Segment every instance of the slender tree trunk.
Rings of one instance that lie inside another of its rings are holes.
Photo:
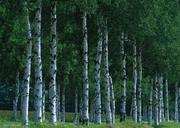
[[[105,40],[103,41],[104,45],[104,68],[105,82],[105,86],[106,98],[105,102],[106,110],[106,123],[110,124],[111,126],[112,122],[111,108],[110,103],[110,90],[109,75],[109,64],[108,60],[109,62],[108,57],[108,35],[107,24],[107,20],[106,23],[104,35],[105,37],[104,36]]]
[[[176,90],[175,95],[175,121],[178,122],[178,82],[176,82],[175,87],[175,92]]]
[[[74,122],[76,125],[78,122],[78,90],[76,88],[75,93],[75,109]]]
[[[83,17],[83,119],[82,123],[88,125],[89,125],[89,89],[88,74],[88,43],[87,28],[87,14],[88,13],[84,12]]]
[[[168,80],[166,78],[165,87],[165,98],[166,102],[165,107],[165,118],[168,123],[169,121],[169,98],[168,85]]]
[[[152,78],[150,88],[149,100],[148,111],[148,123],[151,128],[152,126],[152,104],[153,90],[153,83],[154,85],[153,80]]]
[[[162,110],[163,106],[163,78],[161,75],[159,78],[159,121],[161,124],[163,117],[163,108]]]
[[[142,92],[142,51],[141,47],[139,47],[138,62],[138,89],[137,104],[137,110],[138,118],[138,122],[141,123],[142,119],[142,100],[141,102],[142,98],[141,100]]]
[[[65,122],[65,86],[63,82],[62,91],[62,115],[61,119],[63,119],[60,121]]]
[[[25,3],[26,5],[26,20],[28,35],[28,41],[26,55],[26,63],[25,67],[23,80],[22,87],[22,91],[21,95],[22,99],[21,98],[22,102],[21,106],[22,118],[22,124],[26,126],[27,126],[29,121],[28,116],[29,100],[29,86],[30,82],[31,68],[31,60],[32,56],[31,58],[32,48],[32,41],[31,26],[29,18],[29,12],[27,8],[27,3]]]
[[[42,97],[42,119],[45,120],[45,99],[46,91],[45,86],[45,82],[43,82],[42,92],[43,90]]]
[[[56,100],[57,102],[56,97],[56,80],[57,64],[57,42],[56,38],[57,38],[56,26],[57,22],[56,13],[56,9],[57,1],[55,0],[53,0],[51,4],[51,39],[50,52],[51,56],[50,61],[51,59],[50,68],[50,77],[49,92],[50,112],[50,116],[49,121],[54,124],[57,121],[56,116],[57,118],[56,113]]]
[[[126,82],[127,78],[126,71],[126,57],[125,50],[125,46],[124,42],[127,41],[127,34],[125,37],[124,32],[122,32],[121,39],[121,51],[122,65],[122,80],[123,78],[122,82],[123,80],[122,87],[122,92],[121,101],[120,116],[120,121],[125,121],[126,115]]]
[[[115,124],[115,103],[114,90],[112,78],[110,75],[109,78],[111,90],[110,93],[111,91],[111,101],[112,103],[111,102],[112,116],[112,123]]]
[[[136,45],[136,41],[134,41],[133,44],[133,93],[132,102],[133,108],[132,109],[133,119],[136,123],[137,121],[137,100],[136,95],[137,81],[137,58],[136,60],[137,54]]]
[[[20,85],[19,80],[19,72],[17,73],[16,82],[15,95],[15,97],[13,101],[13,112],[12,117],[15,122],[17,119],[17,108],[19,96],[19,83]]]
[[[95,101],[96,99],[95,103],[96,101],[95,108],[95,121],[97,124],[101,124],[101,93],[100,78],[100,68],[102,56],[102,32],[100,28],[98,30],[98,38],[97,53],[95,63],[95,93],[96,97]]]
[[[154,95],[154,108],[155,110],[154,111],[155,115],[154,113],[154,118],[155,126],[157,127],[159,124],[159,117],[157,116],[159,116],[158,112],[159,112],[158,108],[159,110],[158,105],[158,83],[159,85],[158,80],[157,74],[155,78],[155,82]]]
[[[42,122],[42,69],[41,52],[41,6],[42,2],[43,1],[39,0],[37,2],[36,12],[35,21],[35,44],[34,48],[35,52],[34,58],[35,57],[34,61],[35,65],[35,87],[34,91],[35,91],[34,93],[35,97],[34,101],[35,113],[35,121],[38,122]]]

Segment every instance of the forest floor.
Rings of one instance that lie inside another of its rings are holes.
[[[35,122],[33,122],[33,114],[34,113],[30,112],[30,123],[29,128],[83,128],[88,126],[77,125],[73,124],[73,113],[66,113],[66,119],[67,123],[57,123],[57,125],[56,126],[52,125],[49,124],[47,120],[45,121],[40,125],[35,124]],[[11,116],[12,112],[10,111],[0,111],[0,128],[22,128],[20,120],[19,114],[18,112],[18,117],[17,121],[12,121]],[[148,127],[147,122],[144,122],[141,124],[134,123],[132,120],[128,119],[127,121],[121,123],[117,120],[116,124],[112,127],[115,128],[149,128],[149,125]],[[180,128],[180,124],[172,122],[164,122],[163,124],[162,122],[158,128]],[[89,124],[91,125],[87,128],[111,128],[104,123],[100,126],[93,124]]]

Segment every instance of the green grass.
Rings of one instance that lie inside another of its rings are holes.
[[[73,122],[73,117],[74,117],[73,113],[66,113],[66,123],[57,123],[57,125],[50,125],[47,120],[45,121],[40,125],[36,124],[33,120],[34,120],[33,113],[34,112],[30,112],[29,116],[30,122],[29,128],[83,128],[87,126],[77,125],[75,125],[71,122]],[[20,115],[18,112],[18,120],[16,121],[12,121],[11,116],[11,112],[9,111],[0,111],[0,128],[22,128],[20,120]],[[120,122],[117,120],[115,125],[111,126],[114,128],[149,128],[149,125],[148,127],[147,122],[144,122],[141,124],[134,123],[132,120],[128,119],[128,120],[124,122]],[[162,122],[158,128],[180,128],[180,124],[173,122],[164,122],[163,124]],[[110,126],[109,126],[104,123],[101,126],[90,123],[89,127],[87,128],[110,128]],[[47,113],[46,115],[48,115]]]

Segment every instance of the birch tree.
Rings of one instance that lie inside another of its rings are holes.
[[[112,117],[112,123],[115,124],[115,98],[114,93],[114,89],[113,85],[114,87],[113,83],[112,78],[113,77],[109,76],[110,86],[110,88],[111,92],[110,90],[111,94],[111,103]]]
[[[95,93],[96,97],[95,98],[96,102],[95,107],[95,122],[99,124],[101,124],[101,93],[100,78],[100,71],[101,73],[100,69],[102,56],[102,39],[103,41],[102,36],[102,30],[99,25],[98,32],[98,42],[97,49],[97,53],[95,61]]]
[[[50,53],[51,54],[50,61],[51,59],[50,68],[50,76],[49,93],[49,100],[50,104],[49,108],[50,110],[50,114],[49,121],[54,124],[54,122],[55,124],[57,120],[56,111],[56,80],[57,64],[57,37],[56,26],[57,22],[56,11],[57,1],[55,0],[53,0],[51,4],[51,36]]]
[[[122,88],[122,92],[121,101],[120,116],[120,121],[125,121],[126,115],[126,82],[127,78],[126,73],[126,61],[125,46],[125,41],[126,43],[128,39],[127,38],[127,34],[125,37],[124,32],[122,32],[121,37],[121,50],[122,66],[122,81],[123,79]]]
[[[142,92],[142,49],[140,45],[138,53],[138,88],[137,92],[138,90],[137,103],[137,112],[138,116],[137,114],[138,118],[138,122],[140,123],[142,120],[142,102],[141,104],[142,100],[141,102]]]
[[[104,72],[105,78],[104,76],[105,80],[105,94],[106,98],[105,100],[106,116],[106,123],[111,125],[112,123],[111,107],[110,104],[110,90],[109,75],[109,64],[108,60],[109,62],[108,57],[108,33],[107,24],[107,20],[106,18],[106,23],[104,33],[104,37],[105,35],[104,39],[103,44],[104,42],[104,48],[103,46],[104,50]]]
[[[41,7],[42,1],[40,0],[37,1],[35,16],[35,37],[34,54],[35,52],[34,57],[35,73],[35,82],[34,95],[34,99],[35,115],[35,121],[38,122],[42,122],[42,69],[41,52],[41,9],[42,11]]]
[[[31,61],[32,55],[31,57],[32,51],[32,41],[31,26],[29,16],[29,11],[27,7],[27,2],[25,2],[26,14],[26,23],[27,27],[28,39],[26,53],[26,63],[24,73],[22,87],[22,91],[21,95],[22,99],[22,104],[20,105],[22,105],[21,109],[22,115],[22,124],[24,125],[28,125],[29,120],[28,116],[29,100],[29,86],[30,82],[31,70]]]
[[[136,123],[137,121],[137,102],[136,95],[137,81],[137,53],[136,44],[136,40],[134,40],[133,45],[133,88],[132,103],[132,111],[133,119]]]
[[[161,123],[163,119],[163,78],[161,75],[159,78],[159,103],[158,101],[159,105],[159,122]]]
[[[168,85],[168,81],[166,78],[165,85],[165,102],[166,100],[165,105],[165,118],[168,123],[169,121],[169,96]]]
[[[154,118],[155,126],[157,127],[159,124],[159,114],[157,113],[159,112],[158,108],[159,110],[158,105],[158,83],[159,85],[158,81],[158,77],[156,74],[155,81],[154,94]]]
[[[87,27],[87,12],[84,12],[83,17],[83,121],[82,119],[83,124],[89,125],[89,89],[88,74],[88,41],[87,30],[88,32]]]

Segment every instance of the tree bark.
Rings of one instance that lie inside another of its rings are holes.
[[[136,60],[137,56],[136,43],[136,39],[133,43],[133,92],[132,103],[133,107],[132,108],[133,119],[136,123],[137,121],[137,100],[136,95],[137,81],[137,58]]]
[[[19,71],[17,74],[16,80],[16,84],[15,88],[16,86],[15,91],[15,97],[13,101],[13,113],[12,117],[15,122],[17,119],[17,108],[19,96],[19,83],[20,85],[19,80]]]
[[[29,100],[29,86],[30,82],[31,70],[31,61],[32,55],[31,57],[32,49],[32,41],[31,26],[29,18],[29,12],[27,8],[27,3],[25,3],[26,5],[26,20],[28,35],[28,41],[26,53],[26,63],[25,67],[23,80],[22,87],[22,91],[21,95],[22,99],[21,109],[22,115],[22,124],[26,126],[27,126],[29,121],[28,116]]]
[[[51,39],[50,52],[51,56],[50,61],[51,59],[50,68],[50,78],[49,91],[50,111],[50,117],[49,119],[50,123],[56,123],[57,119],[55,118],[57,117],[56,114],[56,101],[57,103],[56,96],[56,80],[57,64],[57,38],[56,40],[57,36],[56,27],[57,22],[56,11],[57,1],[55,0],[53,0],[51,4]]]
[[[34,92],[35,90],[34,94],[35,96],[34,95],[35,100],[34,98],[35,115],[35,120],[36,122],[40,122],[41,124],[42,120],[42,68],[41,51],[41,12],[42,8],[41,6],[42,2],[43,1],[39,0],[37,2],[36,10],[35,21],[35,43],[34,47],[35,53],[34,58],[35,56],[34,60],[35,66],[35,85]]]
[[[163,119],[163,78],[161,75],[159,78],[159,103],[158,101],[159,105],[159,122],[161,123]]]
[[[152,99],[153,95],[153,83],[154,85],[153,80],[152,78],[150,85],[150,90],[149,99],[148,112],[148,123],[151,128],[152,126],[152,101],[153,97]]]
[[[158,105],[158,86],[159,82],[158,84],[158,78],[156,74],[155,81],[154,94],[154,110],[155,108],[154,113],[155,113],[154,116],[155,114],[154,120],[156,128],[159,124],[159,115],[158,112],[159,112],[158,108],[159,110]]]
[[[176,90],[175,95],[175,121],[178,122],[178,82],[176,82],[175,87],[175,92]]]
[[[169,121],[169,98],[168,85],[168,80],[166,78],[165,87],[165,98],[166,102],[165,107],[165,118],[168,123]]]
[[[95,108],[95,123],[100,124],[101,124],[101,93],[100,78],[100,68],[102,56],[102,32],[100,28],[98,30],[98,38],[97,53],[95,63],[95,93],[96,97],[95,101],[96,99],[95,103],[96,101]]]
[[[83,119],[82,123],[88,125],[89,125],[89,89],[88,74],[88,43],[87,28],[87,14],[88,13],[84,12],[83,17]]]
[[[112,116],[112,123],[115,124],[115,103],[114,90],[112,78],[110,75],[109,78],[111,90],[110,93],[111,91],[111,102]]]
[[[103,42],[104,44],[104,67],[105,83],[105,89],[106,95],[105,93],[106,97],[105,103],[106,109],[106,123],[111,125],[112,123],[111,107],[110,104],[110,90],[109,75],[109,64],[108,60],[109,62],[108,57],[108,36],[107,23],[107,19],[106,22],[104,34],[105,37],[103,38],[105,38]]]
[[[126,61],[125,46],[125,42],[127,42],[127,34],[125,37],[124,32],[122,32],[121,39],[121,50],[122,66],[122,82],[123,80],[122,87],[122,92],[121,101],[120,116],[120,121],[125,121],[126,115],[126,83],[127,79],[126,70]]]
[[[142,92],[142,51],[141,47],[139,47],[138,60],[138,88],[137,92],[138,90],[137,103],[137,112],[138,116],[137,114],[138,118],[138,122],[141,123],[142,119],[142,100],[141,102],[142,98],[141,100]]]

